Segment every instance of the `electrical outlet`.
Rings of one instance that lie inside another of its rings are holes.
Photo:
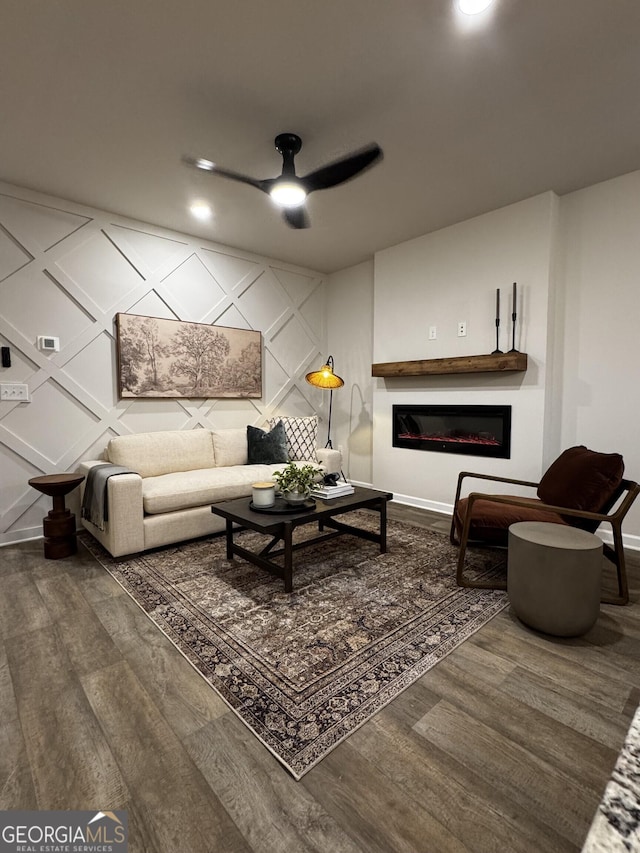
[[[0,384],[0,400],[11,401],[18,401],[29,402],[29,389],[27,384],[11,383]]]
[[[435,326],[430,326],[428,332],[428,339],[431,340],[436,340],[437,338],[437,327]]]
[[[466,321],[461,321],[459,322],[458,323],[458,329],[457,333],[459,337],[461,337],[466,336],[467,332]]]

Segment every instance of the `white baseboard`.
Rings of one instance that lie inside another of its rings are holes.
[[[26,541],[30,541],[43,538],[42,526],[30,528],[22,530],[0,534],[0,547],[16,544]]]
[[[394,493],[393,498],[394,502],[447,515],[450,517],[453,511],[453,506],[419,498],[412,496]],[[370,489],[375,488],[372,484],[353,480],[350,480],[352,485]]]
[[[394,502],[413,507],[426,510],[440,514],[446,515],[450,518],[453,512],[453,506],[451,505],[429,500],[419,498],[412,496],[394,493]]]
[[[623,533],[623,545],[626,550],[640,551],[640,537],[638,536]],[[613,545],[613,538],[609,527],[608,531],[607,528],[597,531],[597,534],[606,544]]]

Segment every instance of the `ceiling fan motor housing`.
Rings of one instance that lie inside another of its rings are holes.
[[[291,133],[281,133],[274,139],[275,149],[283,156],[283,175],[291,175],[295,176],[294,156],[301,150],[302,144],[301,138],[295,134]]]

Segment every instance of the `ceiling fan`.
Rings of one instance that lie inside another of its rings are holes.
[[[297,177],[295,170],[294,157],[301,150],[302,142],[300,137],[292,133],[281,133],[275,137],[275,149],[282,155],[283,163],[282,173],[279,177],[260,180],[220,167],[210,160],[198,157],[184,156],[182,161],[204,171],[248,184],[270,195],[273,200],[283,208],[283,216],[288,225],[297,229],[308,228],[310,223],[303,205],[307,196],[312,192],[330,188],[345,182],[356,176],[383,158],[383,151],[377,144],[372,143],[350,154],[316,170],[303,177]]]

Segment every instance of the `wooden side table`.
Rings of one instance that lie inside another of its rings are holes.
[[[30,485],[39,491],[53,498],[53,508],[43,520],[44,542],[44,551],[46,559],[57,559],[69,556],[77,551],[76,526],[75,516],[65,505],[65,496],[78,486],[84,479],[84,475],[72,474],[55,474],[35,477],[28,481]]]

